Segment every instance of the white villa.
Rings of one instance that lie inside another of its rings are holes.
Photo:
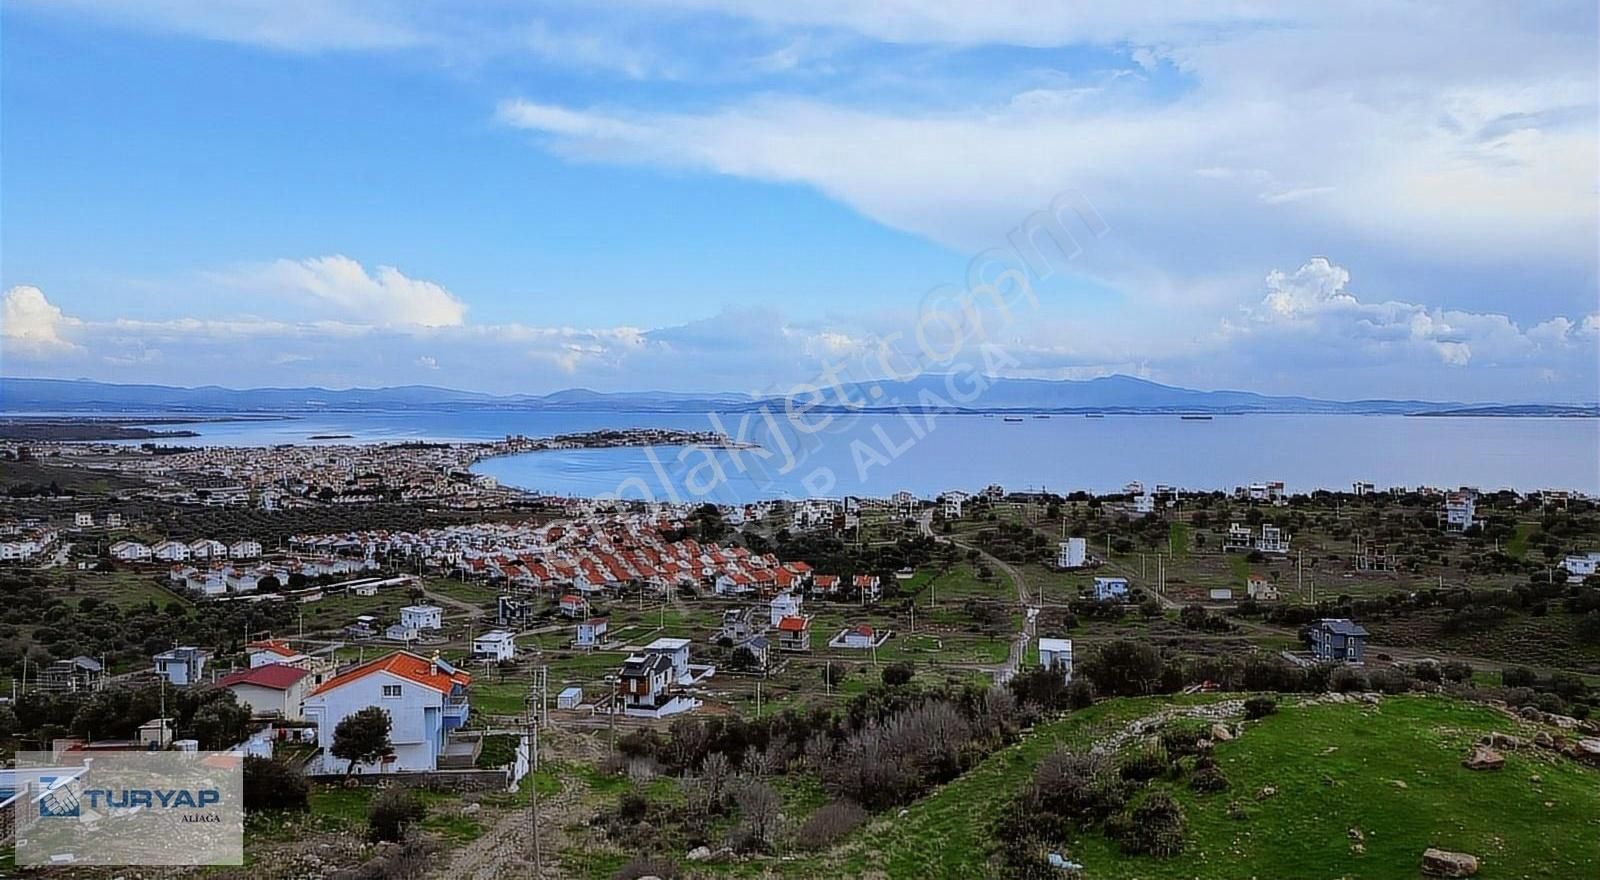
[[[200,539],[189,543],[191,558],[203,560],[224,559],[228,558],[228,547],[221,542],[211,539]]]
[[[262,545],[257,541],[250,539],[243,539],[228,546],[228,555],[230,559],[241,560],[259,558],[262,554]]]
[[[114,543],[110,548],[110,553],[116,560],[131,562],[148,562],[152,557],[152,552],[149,546],[139,542],[125,540]]]
[[[472,643],[472,654],[474,658],[485,659],[496,662],[511,660],[515,658],[515,647],[513,634],[504,630],[492,630],[475,637]]]
[[[429,605],[404,606],[400,611],[400,622],[402,626],[422,630],[443,630],[442,607]]]
[[[605,644],[608,625],[608,618],[597,617],[578,623],[576,637],[576,646],[580,648],[593,649]]]
[[[1600,551],[1591,551],[1582,555],[1568,555],[1561,564],[1561,568],[1567,573],[1567,579],[1569,583],[1582,583],[1586,578],[1600,572]]]
[[[1072,676],[1073,662],[1072,640],[1068,639],[1040,637],[1038,643],[1040,665],[1045,668],[1052,668],[1058,665],[1062,668],[1065,679],[1070,682]]]
[[[181,687],[202,682],[206,664],[212,656],[211,651],[191,646],[181,646],[156,655],[153,659],[156,673],[167,680],[172,686]]]
[[[338,722],[362,709],[377,706],[390,716],[392,753],[372,763],[357,765],[355,772],[435,771],[451,747],[449,733],[465,724],[470,710],[468,695],[472,676],[437,657],[430,660],[409,652],[398,651],[334,677],[307,695],[302,708],[306,719],[317,725],[317,745],[322,749],[315,766],[323,773],[345,773],[348,763],[330,754]]]
[[[180,562],[188,560],[191,554],[190,545],[177,541],[167,540],[158,543],[151,548],[153,557],[158,560],[170,562]]]
[[[770,601],[770,625],[776,627],[786,617],[801,616],[802,598],[789,591],[777,593]]]
[[[1073,537],[1059,543],[1057,567],[1063,569],[1074,569],[1084,567],[1087,562],[1087,543],[1084,537]]]

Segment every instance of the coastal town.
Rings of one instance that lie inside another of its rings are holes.
[[[777,733],[813,713],[857,712],[865,700],[948,700],[986,692],[1008,705],[994,722],[1011,736],[1105,700],[1176,692],[1215,745],[1244,734],[1247,725],[1211,710],[1242,689],[1322,706],[1339,697],[1408,707],[1415,694],[1444,693],[1502,716],[1543,760],[1600,768],[1600,729],[1590,715],[1600,690],[1600,505],[1582,493],[1372,485],[1294,493],[1275,477],[1219,492],[1132,481],[1115,493],[1015,491],[993,484],[920,495],[676,504],[544,496],[494,484],[470,469],[487,456],[618,445],[722,443],[720,435],[624,431],[468,444],[413,443],[164,449],[90,443],[10,444],[0,452],[36,488],[41,468],[60,491],[8,493],[0,529],[0,589],[11,601],[0,658],[11,684],[0,715],[13,742],[72,759],[119,749],[229,749],[294,769],[317,816],[345,778],[434,790],[433,813],[463,828],[433,864],[447,876],[482,857],[483,841],[521,839],[523,808],[541,782],[590,791],[546,819],[562,874],[588,874],[589,852],[631,858],[644,830],[595,832],[591,823],[618,821],[599,780],[644,760],[665,774],[688,727],[751,725]],[[683,841],[675,858],[719,870],[762,861],[781,839],[748,828],[741,808],[704,808],[761,839],[732,846],[663,817],[650,832]],[[833,771],[798,740],[790,755],[745,753],[773,782],[851,790]],[[1498,739],[1468,751],[1461,773],[1504,766],[1508,749]],[[305,847],[254,837],[257,856],[292,871]],[[150,693],[170,695],[181,713],[140,712]],[[352,744],[368,722],[384,729],[364,751]],[[527,868],[527,854],[515,847],[496,869]]]
[[[1360,3],[1080,0],[830,2],[435,0],[0,0],[0,880],[1600,880],[1600,5],[1591,0]]]

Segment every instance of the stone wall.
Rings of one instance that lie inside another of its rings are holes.
[[[391,784],[409,788],[422,788],[458,792],[504,791],[510,786],[510,776],[507,770],[503,769],[450,770],[342,775],[338,774],[313,774],[308,778],[315,783],[334,786],[348,785],[370,787],[379,787]]]

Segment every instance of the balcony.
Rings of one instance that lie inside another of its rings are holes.
[[[452,696],[445,699],[441,711],[444,729],[448,731],[463,727],[470,713],[469,699],[464,695]]]

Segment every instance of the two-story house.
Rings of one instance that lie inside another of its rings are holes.
[[[780,651],[791,652],[809,652],[811,648],[811,636],[810,619],[800,616],[782,618],[777,625],[777,646]]]
[[[279,664],[265,664],[234,672],[218,680],[216,685],[232,690],[240,703],[250,706],[253,716],[298,720],[302,718],[302,703],[313,682],[310,672],[303,668]]]
[[[1040,637],[1038,641],[1040,665],[1045,668],[1060,668],[1066,681],[1070,682],[1072,676],[1073,662],[1072,640],[1068,639]]]
[[[434,771],[448,746],[449,732],[462,726],[468,717],[471,676],[436,657],[429,659],[400,650],[340,674],[313,690],[303,701],[304,718],[316,723],[322,773],[344,773],[347,763],[330,755],[338,722],[362,709],[375,705],[390,715],[392,753],[379,761],[354,768],[359,772]]]
[[[211,651],[191,646],[181,646],[153,656],[156,674],[165,678],[170,685],[181,687],[202,682],[206,664],[212,656]]]
[[[779,626],[780,621],[787,617],[799,616],[801,612],[802,601],[800,597],[791,591],[785,591],[777,594],[770,601],[769,609],[770,613],[770,626]]]
[[[577,625],[576,636],[576,647],[590,649],[598,648],[605,643],[608,626],[608,619],[603,617],[595,617],[581,622]]]
[[[1310,629],[1311,648],[1313,657],[1323,662],[1338,662],[1359,665],[1364,662],[1364,647],[1368,632],[1361,626],[1348,619],[1330,619],[1318,620]]]
[[[472,644],[472,656],[476,659],[484,659],[493,662],[509,661],[515,658],[515,647],[513,634],[504,630],[492,630],[474,637]]]
[[[443,629],[442,610],[439,606],[425,605],[415,605],[401,608],[400,613],[400,624],[405,627],[415,629],[419,631],[437,631]]]

